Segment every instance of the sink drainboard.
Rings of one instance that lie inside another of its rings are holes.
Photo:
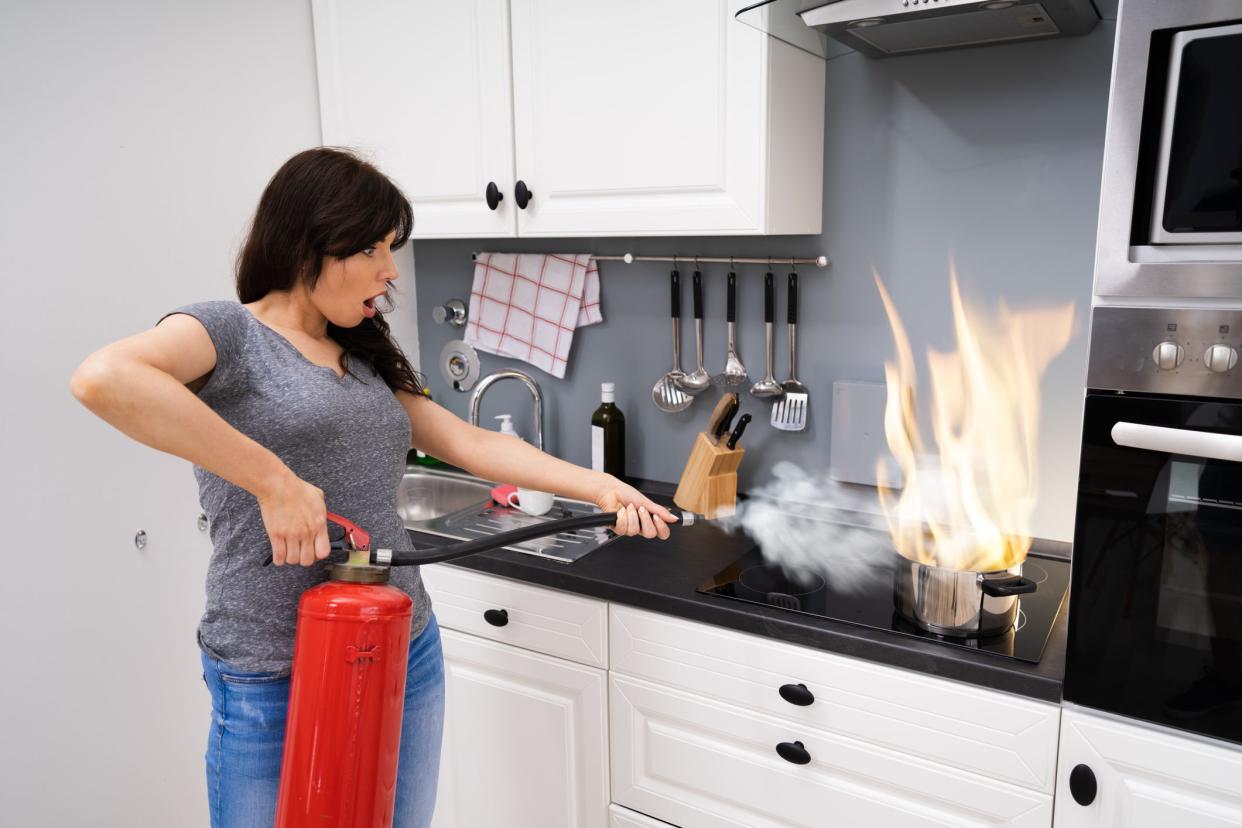
[[[416,530],[457,540],[472,540],[509,530],[562,518],[591,514],[597,510],[587,505],[563,501],[558,499],[552,509],[543,516],[530,516],[518,510],[493,504],[473,507],[418,526]],[[535,539],[504,548],[568,563],[575,561],[607,543],[615,537],[609,530],[601,527],[560,533],[548,537]]]

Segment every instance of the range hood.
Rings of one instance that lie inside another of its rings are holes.
[[[1084,34],[1092,29],[1100,18],[1092,0],[830,0],[764,0],[737,11],[735,18],[823,58],[829,54],[828,37],[870,57],[889,57],[921,52],[1041,38]]]

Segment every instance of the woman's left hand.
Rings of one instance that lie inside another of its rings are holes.
[[[620,535],[641,535],[646,538],[668,539],[670,532],[668,525],[679,519],[666,508],[653,502],[636,489],[609,475],[596,504],[603,510],[617,512],[618,518],[613,531]]]

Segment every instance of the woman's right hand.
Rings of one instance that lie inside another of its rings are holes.
[[[309,566],[327,557],[330,551],[326,522],[327,509],[323,491],[290,473],[280,479],[257,498],[262,518],[271,542],[273,563],[278,566],[287,563]]]

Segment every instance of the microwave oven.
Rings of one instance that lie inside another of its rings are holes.
[[[1095,296],[1139,300],[1132,304],[1165,304],[1165,298],[1224,299],[1230,307],[1242,304],[1242,105],[1242,4],[1236,0],[1197,0],[1193,3],[1162,0],[1127,0],[1119,9],[1105,141],[1095,268]]]
[[[1242,23],[1176,32],[1172,41],[1157,164],[1151,226],[1151,242],[1161,244],[1242,244]]]

